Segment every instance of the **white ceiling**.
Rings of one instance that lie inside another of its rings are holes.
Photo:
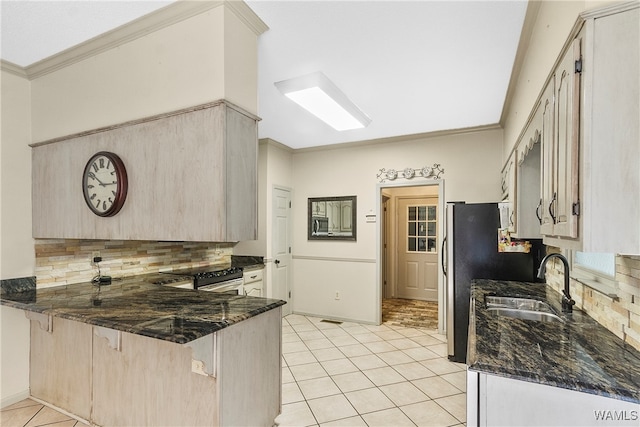
[[[259,39],[259,136],[271,138],[293,148],[300,148],[494,124],[500,119],[527,5],[526,0],[492,1],[326,1],[283,1],[250,0],[245,1],[270,28]],[[1,58],[21,66],[27,66],[171,3],[167,1],[145,0],[21,1],[1,0]],[[275,82],[321,70],[357,105],[373,120],[366,129],[337,132],[283,96],[274,86]]]

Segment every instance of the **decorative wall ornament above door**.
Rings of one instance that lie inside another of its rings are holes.
[[[389,169],[381,168],[377,176],[381,183],[387,180],[392,181],[398,178],[412,179],[417,177],[430,178],[435,180],[440,178],[444,171],[440,164],[433,163],[435,164],[431,167],[425,166],[418,169],[408,167],[399,171],[395,169]]]

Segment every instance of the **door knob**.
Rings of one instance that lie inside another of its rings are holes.
[[[281,264],[279,263],[281,262],[277,259],[273,262],[277,265]]]

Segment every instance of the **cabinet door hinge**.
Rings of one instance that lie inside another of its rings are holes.
[[[291,254],[291,247],[289,247],[288,250],[289,254]]]
[[[578,216],[580,215],[580,203],[579,201],[575,203],[573,203],[572,207],[572,211],[573,215]]]
[[[291,291],[288,292],[288,297],[291,298]]]
[[[291,201],[289,201],[289,208],[293,207],[292,206]]]
[[[581,73],[582,71],[582,58],[581,58],[577,60],[576,59],[574,66],[575,73]]]

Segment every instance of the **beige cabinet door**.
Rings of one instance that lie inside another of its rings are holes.
[[[555,92],[556,100],[556,146],[554,151],[557,176],[555,184],[556,199],[552,208],[552,212],[555,219],[554,230],[554,235],[558,236],[576,238],[578,233],[578,218],[573,212],[574,206],[578,201],[578,167],[580,95],[580,74],[575,69],[575,62],[580,59],[581,38],[577,38],[564,56],[556,72],[555,78],[556,82]]]
[[[414,299],[432,301],[437,301],[438,267],[438,254],[437,239],[438,221],[437,214],[438,202],[437,198],[399,198],[397,207],[398,217],[397,247],[398,253],[398,271],[397,294],[399,298]]]
[[[555,145],[554,138],[554,81],[552,79],[543,94],[540,106],[542,118],[541,141],[541,147],[542,151],[540,168],[541,174],[541,189],[540,224],[541,234],[548,235],[552,235],[554,223],[551,213],[551,206],[554,200],[554,186],[555,172],[553,166],[553,151]]]

